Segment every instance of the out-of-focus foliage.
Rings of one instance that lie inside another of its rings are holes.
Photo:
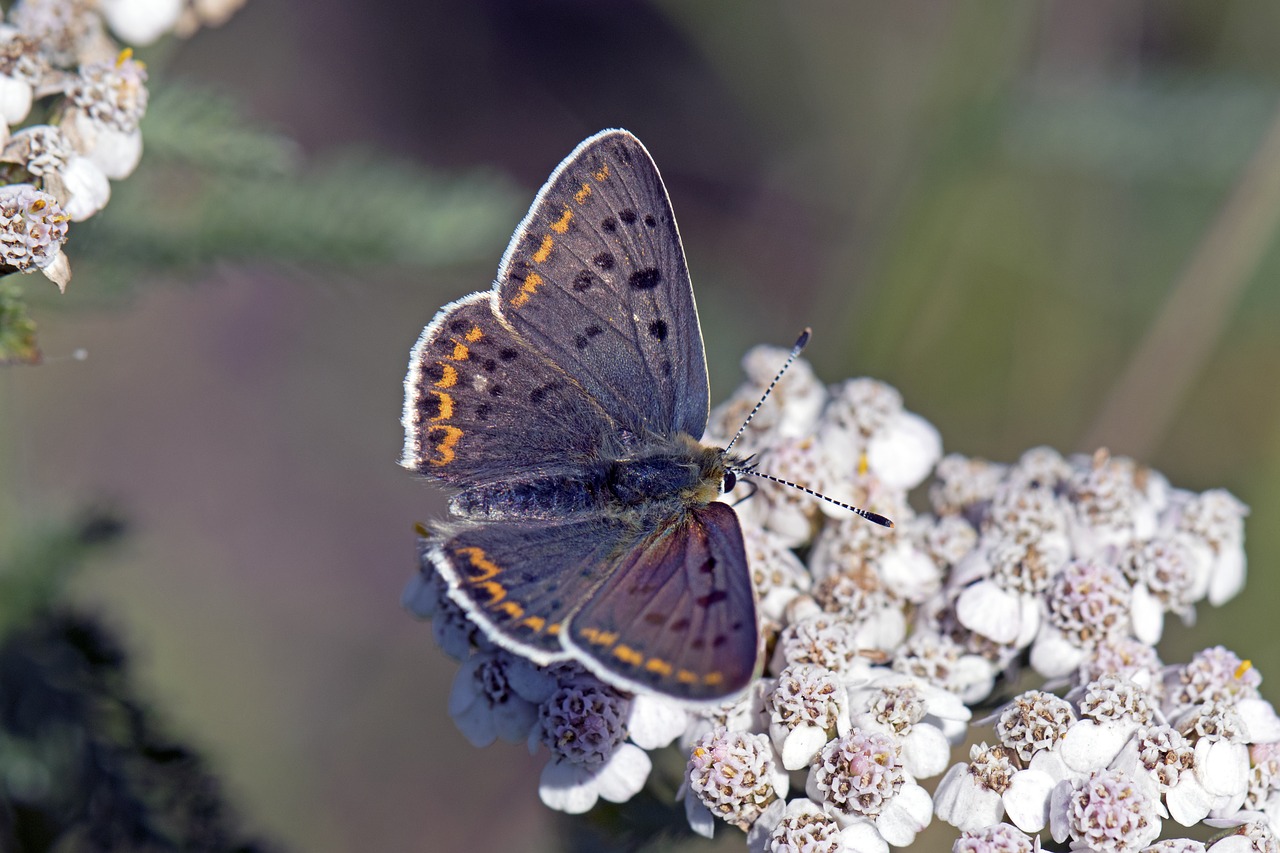
[[[18,287],[10,282],[0,281],[0,366],[16,363],[21,364],[31,364],[39,361],[39,351],[35,338],[35,324],[30,318]]]
[[[110,207],[88,226],[80,254],[93,262],[94,276],[134,280],[148,273],[170,274],[217,261],[305,264],[313,268],[355,271],[391,264],[421,269],[439,268],[473,260],[520,214],[517,193],[496,175],[442,175],[371,151],[333,151],[310,163],[289,139],[249,125],[226,98],[177,84],[156,89],[143,129],[149,148],[143,167],[116,190]]]
[[[83,278],[62,298],[42,279],[20,278],[29,300],[44,305],[61,298],[92,305],[147,278],[187,274],[202,265],[224,262],[298,264],[312,269],[352,273],[390,264],[426,271],[473,261],[492,246],[519,215],[518,195],[506,180],[491,174],[445,175],[368,150],[333,151],[309,161],[290,139],[247,122],[229,99],[199,88],[174,83],[156,86],[142,127],[148,150],[139,171],[114,186],[111,204],[92,219],[78,225],[69,249]],[[32,361],[35,351],[35,330],[16,286],[10,286],[0,302],[0,361]]]
[[[66,606],[61,599],[65,581],[93,552],[122,533],[121,523],[110,515],[92,514],[78,523],[23,537],[0,558],[0,849],[18,851],[225,851],[262,851],[265,846],[241,833],[214,779],[192,749],[170,737],[135,689],[125,652],[111,630],[94,617]]]

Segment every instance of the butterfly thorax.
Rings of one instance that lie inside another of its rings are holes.
[[[691,437],[683,435],[674,438],[657,439],[616,458],[570,466],[564,471],[539,471],[511,476],[500,482],[471,486],[453,497],[450,508],[458,515],[475,518],[558,518],[586,512],[628,517],[641,507],[647,513],[670,514],[712,502],[722,493],[722,486],[729,464],[722,449],[704,446]]]

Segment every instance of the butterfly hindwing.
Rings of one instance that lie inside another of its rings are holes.
[[[619,527],[597,517],[557,521],[519,522],[485,522],[466,525],[446,536],[432,551],[432,560],[448,582],[452,596],[497,644],[516,650],[540,664],[570,657],[560,639],[563,622],[612,571],[612,562],[624,533]]]
[[[537,352],[493,314],[490,291],[468,295],[442,310],[423,332],[411,355],[403,417],[406,437],[402,466],[457,486],[484,483],[523,472],[574,466],[596,455],[603,437],[618,428],[566,373]]]
[[[510,242],[498,273],[496,309],[518,333],[568,372],[623,428],[660,435],[688,434],[700,438],[707,422],[709,390],[703,343],[689,275],[668,196],[652,158],[638,140],[625,130],[602,131],[581,144],[552,174]]]
[[[754,674],[758,655],[758,631],[755,599],[738,518],[728,505],[716,502],[691,510],[659,528],[620,559],[607,579],[570,618],[565,644],[582,654],[591,668],[608,680],[639,690],[653,690],[693,701],[706,701],[742,691]]]

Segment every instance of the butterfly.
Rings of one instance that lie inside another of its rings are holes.
[[[743,691],[756,672],[760,643],[756,602],[739,519],[718,497],[732,487],[745,462],[700,442],[709,416],[709,385],[703,341],[691,282],[671,206],[657,167],[641,142],[625,130],[605,130],[583,141],[552,173],[506,248],[494,285],[444,306],[414,345],[405,382],[403,466],[451,489],[451,519],[433,528],[429,559],[448,584],[449,594],[494,643],[542,665],[575,659],[605,682],[628,692],[655,692],[693,703],[713,702]]]

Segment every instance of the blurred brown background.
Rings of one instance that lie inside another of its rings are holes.
[[[1,509],[15,527],[71,512],[90,500],[110,502],[134,524],[127,546],[77,579],[75,594],[123,632],[151,696],[179,734],[204,749],[252,825],[296,851],[555,849],[554,818],[536,799],[537,759],[517,745],[473,750],[451,724],[445,706],[454,666],[397,603],[413,561],[413,523],[443,512],[441,497],[399,469],[401,384],[409,347],[440,304],[490,283],[508,235],[545,176],[583,137],[610,125],[635,131],[660,164],[678,217],[701,310],[715,398],[737,384],[739,355],[754,342],[788,343],[805,324],[816,332],[807,354],[827,380],[869,374],[894,384],[942,433],[947,450],[1010,461],[1033,445],[1136,454],[1185,488],[1227,487],[1250,505],[1248,593],[1187,630],[1170,622],[1162,651],[1169,662],[1221,641],[1270,674],[1280,673],[1280,642],[1268,628],[1280,541],[1280,258],[1274,250],[1280,163],[1272,127],[1280,100],[1280,6],[1271,3],[929,2],[366,2],[254,0],[223,29],[203,32],[152,64],[153,83],[178,76],[218,86],[316,157],[355,145],[449,172],[506,175],[516,204],[475,259],[434,269],[280,264],[219,264],[189,281],[161,276],[116,299],[93,298],[93,277],[78,274],[65,298],[36,306],[46,357],[86,347],[90,359],[0,372]],[[741,849],[741,836],[721,827],[722,849]]]

